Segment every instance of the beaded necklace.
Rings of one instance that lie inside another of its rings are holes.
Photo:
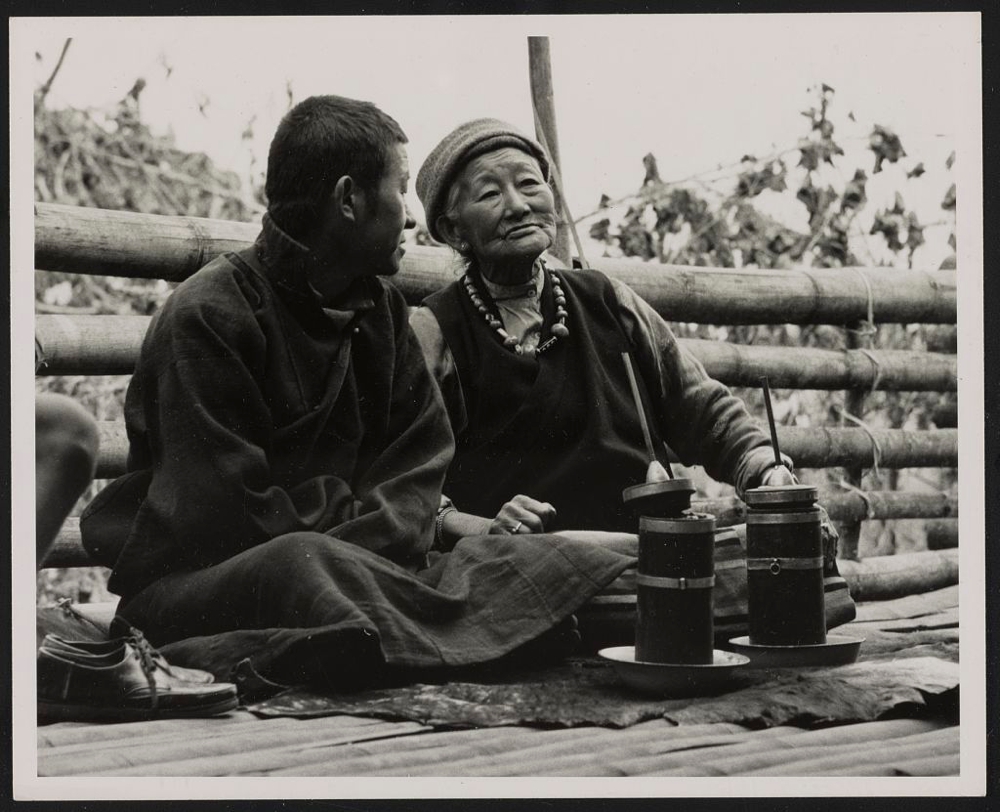
[[[488,309],[483,297],[468,273],[463,276],[462,282],[473,304],[490,327],[497,332],[504,346],[519,355],[527,352],[519,341],[505,330],[502,321]],[[535,355],[540,354],[551,347],[559,339],[569,336],[569,330],[565,323],[568,313],[566,309],[566,298],[556,274],[551,270],[543,266],[549,277],[556,306],[556,314],[557,322],[551,326],[551,336],[534,350]]]

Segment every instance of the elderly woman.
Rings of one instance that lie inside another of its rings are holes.
[[[431,235],[452,247],[466,262],[465,276],[426,299],[410,318],[429,365],[442,390],[458,445],[443,491],[451,498],[438,517],[439,544],[446,548],[459,537],[490,532],[525,533],[573,529],[635,532],[635,521],[622,505],[622,489],[645,480],[649,461],[621,353],[628,351],[634,361],[656,445],[668,444],[684,464],[701,464],[713,478],[733,484],[739,493],[762,484],[779,485],[794,482],[789,468],[776,465],[768,436],[752,420],[741,400],[708,376],[700,363],[680,347],[665,321],[626,285],[593,270],[557,270],[544,257],[555,236],[556,218],[548,158],[539,143],[500,120],[480,119],[460,125],[437,145],[419,171],[416,184]]]

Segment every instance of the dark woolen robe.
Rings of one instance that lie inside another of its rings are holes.
[[[615,315],[614,290],[595,274],[575,272],[562,285],[568,304],[570,337],[557,341],[538,358],[510,352],[487,326],[462,286],[456,283],[424,300],[438,322],[454,358],[465,404],[466,426],[456,437],[456,454],[448,472],[444,491],[462,511],[491,517],[515,494],[522,493],[557,506],[556,526],[550,529],[634,530],[635,520],[622,505],[622,488],[644,481],[648,461],[621,353],[634,350]],[[551,282],[547,279],[541,294],[542,312],[555,312]],[[651,426],[654,442],[663,443],[655,423]],[[550,336],[547,322],[539,341],[543,344]],[[650,399],[643,393],[648,412]]]
[[[107,554],[107,538],[121,532],[109,587],[123,596],[120,613],[180,664],[205,667],[222,676],[244,656],[260,671],[282,680],[321,678],[336,682],[344,662],[412,666],[462,665],[496,659],[555,626],[629,565],[628,557],[550,536],[467,539],[448,555],[432,553],[433,523],[453,442],[445,410],[408,322],[405,301],[393,287],[373,277],[358,278],[334,307],[323,307],[306,280],[306,251],[267,219],[253,249],[219,257],[177,288],[150,325],[126,400],[130,473],[110,485],[88,508],[82,524],[84,543]]]
[[[518,355],[503,346],[458,281],[424,300],[437,322],[458,374],[440,381],[456,435],[456,452],[443,490],[461,511],[493,517],[504,502],[519,492],[552,503],[558,511],[556,528],[635,532],[636,520],[622,505],[622,489],[645,481],[648,458],[622,355],[627,350],[632,356],[654,444],[662,450],[664,440],[685,464],[703,463],[713,476],[743,486],[773,461],[766,435],[752,423],[743,404],[719,383],[709,378],[699,363],[681,350],[664,324],[665,346],[656,346],[624,306],[610,279],[594,270],[557,271],[567,302],[569,337],[557,341],[539,356]],[[546,279],[542,294],[542,313],[555,311],[550,280]],[[540,343],[550,338],[551,318],[546,318]]]

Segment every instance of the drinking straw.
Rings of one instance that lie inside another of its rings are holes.
[[[629,353],[623,351],[622,356],[628,376],[633,398],[635,403],[643,434],[648,455],[650,462],[658,462],[645,413],[642,404],[637,380],[634,371]],[[674,478],[669,462],[664,467],[670,479]]]
[[[784,462],[780,454],[776,429],[767,376],[762,376],[761,382],[768,421],[776,463],[778,465],[784,465]]]

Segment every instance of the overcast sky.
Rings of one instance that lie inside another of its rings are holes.
[[[526,36],[550,36],[556,113],[567,197],[575,217],[592,210],[603,192],[615,198],[634,192],[643,179],[642,156],[655,153],[663,179],[675,179],[789,146],[808,129],[799,112],[814,103],[807,89],[824,82],[837,90],[831,114],[848,154],[840,163],[846,173],[861,164],[871,173],[872,156],[864,148],[874,122],[896,130],[908,153],[905,169],[922,160],[930,173],[908,193],[925,223],[941,218],[939,203],[950,181],[943,164],[963,123],[957,104],[971,68],[978,62],[976,14],[893,14],[871,15],[728,15],[423,17],[68,19],[19,20],[12,39],[32,44],[36,85],[50,74],[66,37],[74,39],[48,100],[51,105],[110,107],[143,77],[142,114],[155,132],[173,131],[181,148],[207,152],[219,165],[247,175],[252,155],[263,169],[268,143],[287,105],[289,85],[296,101],[321,92],[372,100],[396,117],[409,135],[412,174],[437,141],[458,122],[483,115],[503,118],[532,131]],[[880,185],[899,187],[901,164],[873,183],[868,196],[878,205]],[[240,137],[252,120],[255,139],[245,143]],[[423,213],[414,193],[411,202],[419,218]]]

